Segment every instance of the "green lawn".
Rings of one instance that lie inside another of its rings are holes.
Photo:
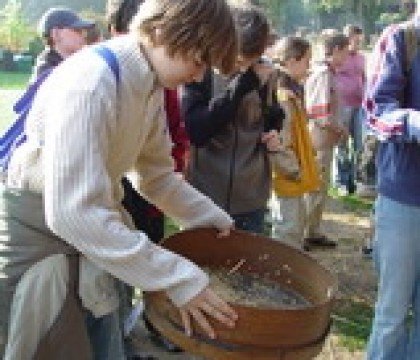
[[[6,72],[0,71],[0,89],[3,90],[21,89],[25,88],[28,82],[30,75],[29,73],[24,73]]]
[[[343,202],[347,209],[354,212],[371,210],[373,205],[374,201],[373,199],[368,199],[362,198],[354,194],[342,196],[338,194],[338,189],[331,187],[328,192],[329,196],[342,202]]]
[[[339,344],[352,352],[356,351],[360,351],[366,348],[371,329],[374,312],[373,306],[364,302],[348,299],[346,300],[341,300],[336,302],[332,317],[334,321],[333,330],[339,337]]]

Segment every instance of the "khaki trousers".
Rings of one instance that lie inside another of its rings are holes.
[[[306,232],[305,237],[314,237],[322,235],[320,228],[322,217],[326,202],[328,190],[330,183],[330,178],[331,166],[333,155],[333,149],[326,150],[322,150],[318,151],[316,156],[321,174],[321,185],[318,191],[305,195],[306,211],[307,215]]]

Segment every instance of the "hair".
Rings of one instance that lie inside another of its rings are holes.
[[[288,36],[283,38],[276,43],[273,50],[273,61],[278,63],[281,65],[285,65],[286,61],[291,59],[295,59],[299,61],[304,57],[311,48],[310,42],[303,38],[299,37],[292,36]]]
[[[144,0],[122,0],[117,1],[113,0],[109,0],[107,8],[107,20],[108,30],[114,29],[117,33],[127,33],[129,30],[129,26],[133,18],[136,14],[140,6]]]
[[[245,5],[243,6],[233,8],[233,13],[236,23],[239,41],[239,53],[244,56],[248,57],[262,55],[272,39],[271,37],[273,33],[270,32],[270,25],[267,17],[261,9],[252,5]]]
[[[360,27],[356,25],[354,25],[348,24],[350,25],[346,25],[343,29],[343,34],[348,37],[354,36],[355,35],[359,35],[363,34],[363,29]]]
[[[141,37],[147,37],[154,45],[158,43],[165,46],[170,56],[179,55],[189,58],[199,56],[207,66],[217,68],[224,73],[231,73],[234,69],[238,44],[234,20],[230,9],[225,0],[145,0],[139,9],[130,26],[130,31]]]
[[[326,56],[331,56],[333,53],[333,49],[338,48],[340,50],[344,49],[344,48],[349,46],[349,41],[348,37],[342,34],[335,34],[337,35],[328,36],[324,39],[324,43],[325,53]]]
[[[87,28],[86,37],[86,43],[89,44],[94,44],[102,40],[102,32],[98,24],[95,24],[95,26],[88,29]]]

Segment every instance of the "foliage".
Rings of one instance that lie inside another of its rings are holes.
[[[105,13],[105,5],[106,1],[102,0],[22,0],[23,11],[26,17],[31,24],[35,24],[39,20],[41,16],[48,8],[53,7],[62,6],[67,7],[79,12],[87,8],[93,9],[97,13]],[[1,8],[10,0],[0,0],[0,8]]]
[[[5,90],[17,90],[24,89],[27,85],[29,78],[30,74],[24,73],[12,72],[8,72],[0,71],[0,89]]]
[[[373,206],[373,200],[369,199],[361,198],[354,194],[348,195],[343,196],[339,195],[338,189],[333,187],[329,189],[328,194],[333,198],[342,202],[348,210],[356,212],[361,211],[370,211]]]
[[[36,36],[30,41],[28,45],[28,49],[27,53],[29,53],[34,59],[41,53],[44,48],[44,43],[42,39],[40,37]]]
[[[379,16],[378,23],[384,26],[401,22],[406,20],[408,15],[408,14],[402,12],[396,13],[392,13],[384,12]]]
[[[324,10],[328,12],[331,12],[332,10],[341,8],[345,5],[345,1],[343,0],[319,0],[313,1],[315,0],[310,0],[311,3],[319,10]]]
[[[334,321],[333,332],[339,336],[339,345],[340,345],[350,350],[351,352],[358,351],[365,349],[371,329],[373,316],[373,309],[371,305],[354,299],[338,300],[335,306],[332,317]]]
[[[20,0],[9,0],[2,10],[0,10],[0,46],[14,51],[26,49],[30,41],[34,36],[35,32],[28,23],[23,14],[22,9],[22,4]]]

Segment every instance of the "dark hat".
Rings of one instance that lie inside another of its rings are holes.
[[[54,28],[86,29],[95,26],[95,23],[87,20],[82,19],[73,11],[69,9],[65,8],[50,8],[41,18],[39,22],[38,27],[39,34],[43,37],[48,37],[50,32]]]

